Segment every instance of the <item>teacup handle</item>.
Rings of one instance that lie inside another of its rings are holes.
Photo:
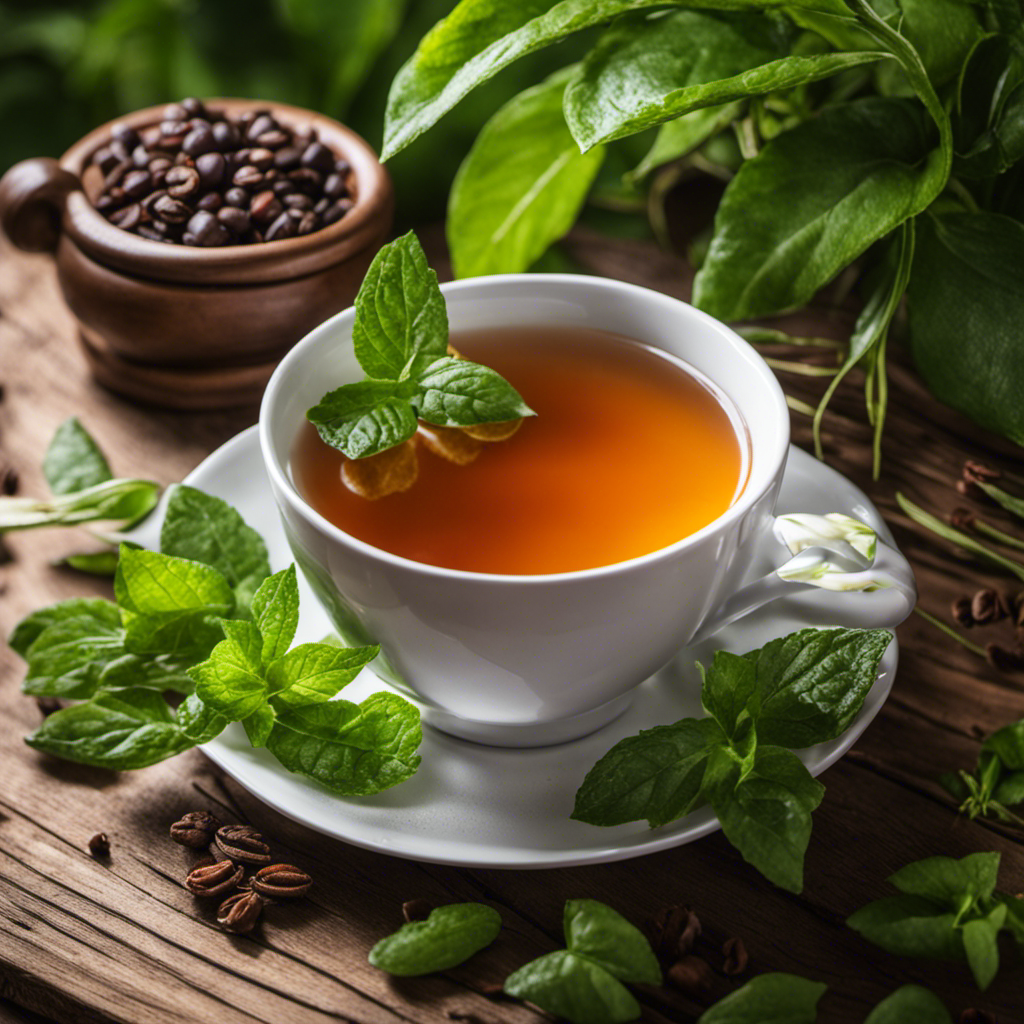
[[[893,547],[880,540],[873,529],[861,521],[841,513],[822,514],[792,513],[779,516],[774,521],[773,532],[790,553],[790,558],[771,572],[735,592],[707,617],[690,644],[701,642],[728,624],[778,598],[793,593],[794,587],[815,587],[830,591],[871,596],[868,600],[834,601],[837,624],[858,628],[891,627],[907,618],[916,603],[917,593],[913,573],[907,560]]]
[[[72,191],[81,188],[81,182],[76,176],[64,169],[53,158],[33,158],[16,163],[0,178],[0,225],[13,243],[22,250],[32,252],[54,251],[57,247],[65,199]]]

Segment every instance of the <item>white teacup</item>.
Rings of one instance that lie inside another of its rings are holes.
[[[762,358],[733,331],[685,303],[647,289],[603,278],[566,275],[508,275],[460,281],[442,286],[452,331],[541,324],[596,328],[637,339],[683,359],[722,390],[743,421],[748,445],[746,484],[731,506],[714,522],[670,546],[624,562],[593,569],[547,575],[517,576],[450,570],[396,556],[350,536],[318,514],[297,491],[289,470],[290,452],[308,409],[332,388],[363,377],[352,348],[353,308],[342,312],[311,332],[281,361],[266,390],[260,416],[260,445],[286,535],[298,562],[347,643],[379,642],[383,652],[371,668],[422,705],[425,721],[456,736],[496,745],[533,746],[572,740],[602,726],[626,710],[636,686],[664,665],[682,648],[795,586],[815,585],[854,592],[829,596],[839,624],[864,627],[895,624],[908,614],[916,597],[911,569],[899,553],[850,520],[774,516],[789,444],[789,416],[783,392]],[[781,569],[741,588],[746,570],[768,547]]]

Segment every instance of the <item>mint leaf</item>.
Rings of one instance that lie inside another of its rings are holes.
[[[1003,904],[997,904],[987,915],[966,922],[963,926],[962,933],[964,948],[968,963],[979,989],[984,990],[989,986],[997,974],[999,965],[998,935],[1007,917],[1007,907]]]
[[[963,944],[960,934],[954,927],[956,914],[921,896],[901,895],[880,898],[857,911],[846,920],[847,925],[887,952],[898,955],[946,959],[962,959],[964,955]]]
[[[523,966],[506,979],[504,989],[507,994],[532,1003],[551,1014],[577,1024],[625,1024],[640,1017],[640,1006],[626,988],[602,967],[586,958],[564,949],[545,955]]]
[[[55,433],[45,454],[42,466],[43,472],[53,494],[62,495],[77,492],[112,479],[112,474],[107,461],[96,443],[75,417],[71,417],[62,423]]]
[[[424,252],[414,233],[409,233],[383,246],[372,261],[356,298],[353,340],[356,357],[368,377],[383,380],[399,380],[410,360],[419,355],[444,355],[447,350],[448,336],[447,312],[435,272],[429,268]]]
[[[308,776],[335,792],[349,796],[371,795],[411,778],[421,759],[415,752],[422,739],[418,710],[406,700],[390,694],[378,692],[358,705],[341,700],[280,712],[266,745],[289,771]]]
[[[158,503],[159,485],[150,481],[134,479],[113,479],[81,490],[47,499],[0,497],[0,532],[52,526],[71,526],[96,521],[132,522],[147,514]]]
[[[492,369],[469,361],[446,356],[430,363],[415,378],[420,390],[416,400],[420,417],[430,423],[442,426],[469,426],[480,423],[505,421],[535,415],[512,386]]]
[[[268,697],[267,684],[261,661],[263,641],[258,627],[252,622],[240,620],[222,620],[222,626],[225,638],[215,646],[206,660],[190,669],[190,675],[195,680],[197,696],[214,711],[231,721],[241,720],[256,712]]]
[[[717,1002],[701,1015],[696,1024],[814,1024],[817,1019],[817,1003],[826,990],[827,985],[784,973],[773,973],[758,976]]]
[[[353,459],[367,457],[399,444],[413,436],[417,427],[417,419],[409,400],[414,392],[407,381],[367,380],[344,385],[324,395],[318,404],[307,410],[307,418],[316,428],[323,441]]]
[[[262,636],[262,662],[268,665],[285,654],[293,641],[299,618],[299,597],[296,570],[293,562],[287,569],[268,577],[260,586],[253,597],[251,609],[253,618]]]
[[[564,911],[564,932],[568,949],[576,955],[585,957],[602,967],[620,981],[658,985],[662,983],[661,969],[648,941],[640,931],[621,915],[603,903],[590,899],[567,900]]]
[[[196,694],[192,692],[178,707],[176,713],[177,724],[184,734],[197,746],[210,741],[226,728],[229,723],[227,719],[216,712],[202,701]]]
[[[171,494],[161,531],[160,544],[162,553],[202,563],[220,572],[235,591],[237,602],[242,609],[247,608],[257,587],[271,573],[265,544],[259,533],[247,525],[235,509],[222,500],[186,485],[177,485]]]
[[[275,710],[270,705],[263,703],[254,712],[242,720],[242,724],[253,748],[259,748],[265,746],[276,720]]]
[[[271,665],[267,671],[268,688],[280,708],[292,708],[321,703],[329,700],[358,675],[362,668],[377,656],[380,647],[339,648],[333,645],[318,643],[307,643],[294,648]]]
[[[863,1024],[953,1024],[951,1017],[940,999],[929,990],[917,985],[904,985],[874,1007]]]
[[[697,806],[701,786],[710,751],[727,740],[719,726],[711,720],[684,719],[672,725],[656,727],[620,741],[600,759],[588,773],[576,795],[572,818],[595,825],[609,826],[645,818],[652,827],[666,824],[688,813]]]
[[[118,560],[118,553],[113,550],[86,552],[69,555],[52,563],[56,567],[66,566],[77,571],[99,576],[113,576],[116,571]]]
[[[377,942],[369,953],[369,963],[395,976],[415,976],[446,970],[461,964],[496,939],[501,927],[501,917],[494,908],[478,903],[461,903],[434,908],[426,920],[406,923],[397,932]]]
[[[138,687],[162,691],[171,690],[185,694],[193,690],[193,682],[187,671],[189,663],[171,655],[140,655],[125,653],[107,663],[100,672],[97,684],[104,689]]]
[[[1024,953],[1024,897],[1019,895],[1013,896],[1002,894],[996,894],[996,899],[1006,907],[1007,913],[1004,925],[1013,935],[1020,950]]]
[[[988,737],[982,745],[982,752],[988,751],[996,755],[1004,767],[1012,771],[1024,771],[1024,719],[1000,729]]]
[[[193,743],[176,724],[170,709],[159,695],[148,689],[101,694],[92,700],[65,708],[48,716],[37,730],[26,738],[26,743],[36,749],[74,762],[116,770],[146,767],[188,749]]]
[[[758,737],[763,743],[795,748],[801,748],[836,738],[845,732],[860,709],[877,676],[877,668],[893,636],[888,630],[824,629],[808,628],[776,640],[745,656],[755,663],[757,674],[756,706],[749,709],[757,724]]]
[[[228,615],[234,607],[233,593],[225,578],[216,570],[199,563],[122,545],[114,588],[126,634],[126,650],[139,654],[171,654],[204,657],[222,633],[212,617]]]
[[[725,836],[744,858],[773,883],[792,892],[801,892],[803,885],[803,862],[811,831],[811,815],[823,797],[824,787],[811,777],[807,769],[795,754],[780,747],[759,746],[754,755],[752,769],[743,776],[738,768],[713,772],[716,764],[725,764],[725,748],[718,748],[712,755],[708,781],[703,791],[719,819]]]
[[[993,894],[997,882],[1000,854],[995,852],[981,852],[958,859],[941,856],[927,858],[907,865],[889,877],[888,881],[902,893],[929,899],[952,910],[956,910],[965,894],[974,897],[987,897]]]
[[[717,721],[726,735],[733,737],[738,721],[747,708],[757,689],[757,667],[749,656],[741,656],[718,650],[714,655],[711,667],[705,673],[701,697],[703,709]]]
[[[17,625],[8,638],[8,645],[23,658],[26,658],[29,648],[44,630],[53,624],[74,618],[86,617],[95,619],[99,623],[112,627],[119,626],[121,621],[117,607],[113,602],[99,598],[72,598],[38,610],[28,615]]]

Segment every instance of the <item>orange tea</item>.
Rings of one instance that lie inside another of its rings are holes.
[[[292,451],[291,468],[297,488],[313,508],[347,533],[371,545],[415,561],[460,570],[519,575],[547,574],[593,568],[630,559],[668,546],[706,526],[727,510],[742,490],[745,446],[737,413],[727,410],[726,400],[676,358],[627,338],[582,327],[533,326],[456,333],[450,341],[467,358],[493,368],[511,383],[535,412],[510,439],[487,445],[470,465],[456,465],[417,445],[419,475],[412,488],[371,502],[351,492],[340,479],[344,455],[322,442],[312,426],[305,423]]]

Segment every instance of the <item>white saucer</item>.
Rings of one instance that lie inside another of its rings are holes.
[[[692,841],[717,829],[718,821],[707,807],[673,824],[652,830],[643,821],[604,829],[569,820],[576,791],[588,769],[617,741],[652,726],[702,714],[695,661],[708,662],[716,648],[744,652],[804,626],[836,624],[835,606],[844,595],[805,588],[729,626],[703,645],[684,650],[673,665],[643,683],[630,709],[612,724],[582,739],[556,746],[518,750],[477,745],[424,727],[421,767],[411,780],[372,798],[340,798],[312,781],[286,771],[265,749],[253,749],[237,723],[203,748],[207,755],[250,792],[283,814],[328,835],[379,852],[435,863],[475,867],[546,868],[607,862],[644,855]],[[275,572],[292,562],[263,468],[255,426],[223,445],[189,475],[186,483],[229,501],[266,541]],[[791,448],[777,511],[845,512],[865,521],[891,544],[891,534],[868,498],[844,477],[799,449]],[[891,688],[898,658],[895,637],[882,660],[879,676],[855,722],[840,739],[799,752],[812,774],[818,775],[848,750],[880,709]],[[328,618],[302,580],[298,642],[319,640],[332,631]],[[343,692],[353,702],[387,687],[367,670]],[[751,577],[769,570],[767,566],[751,566]]]

